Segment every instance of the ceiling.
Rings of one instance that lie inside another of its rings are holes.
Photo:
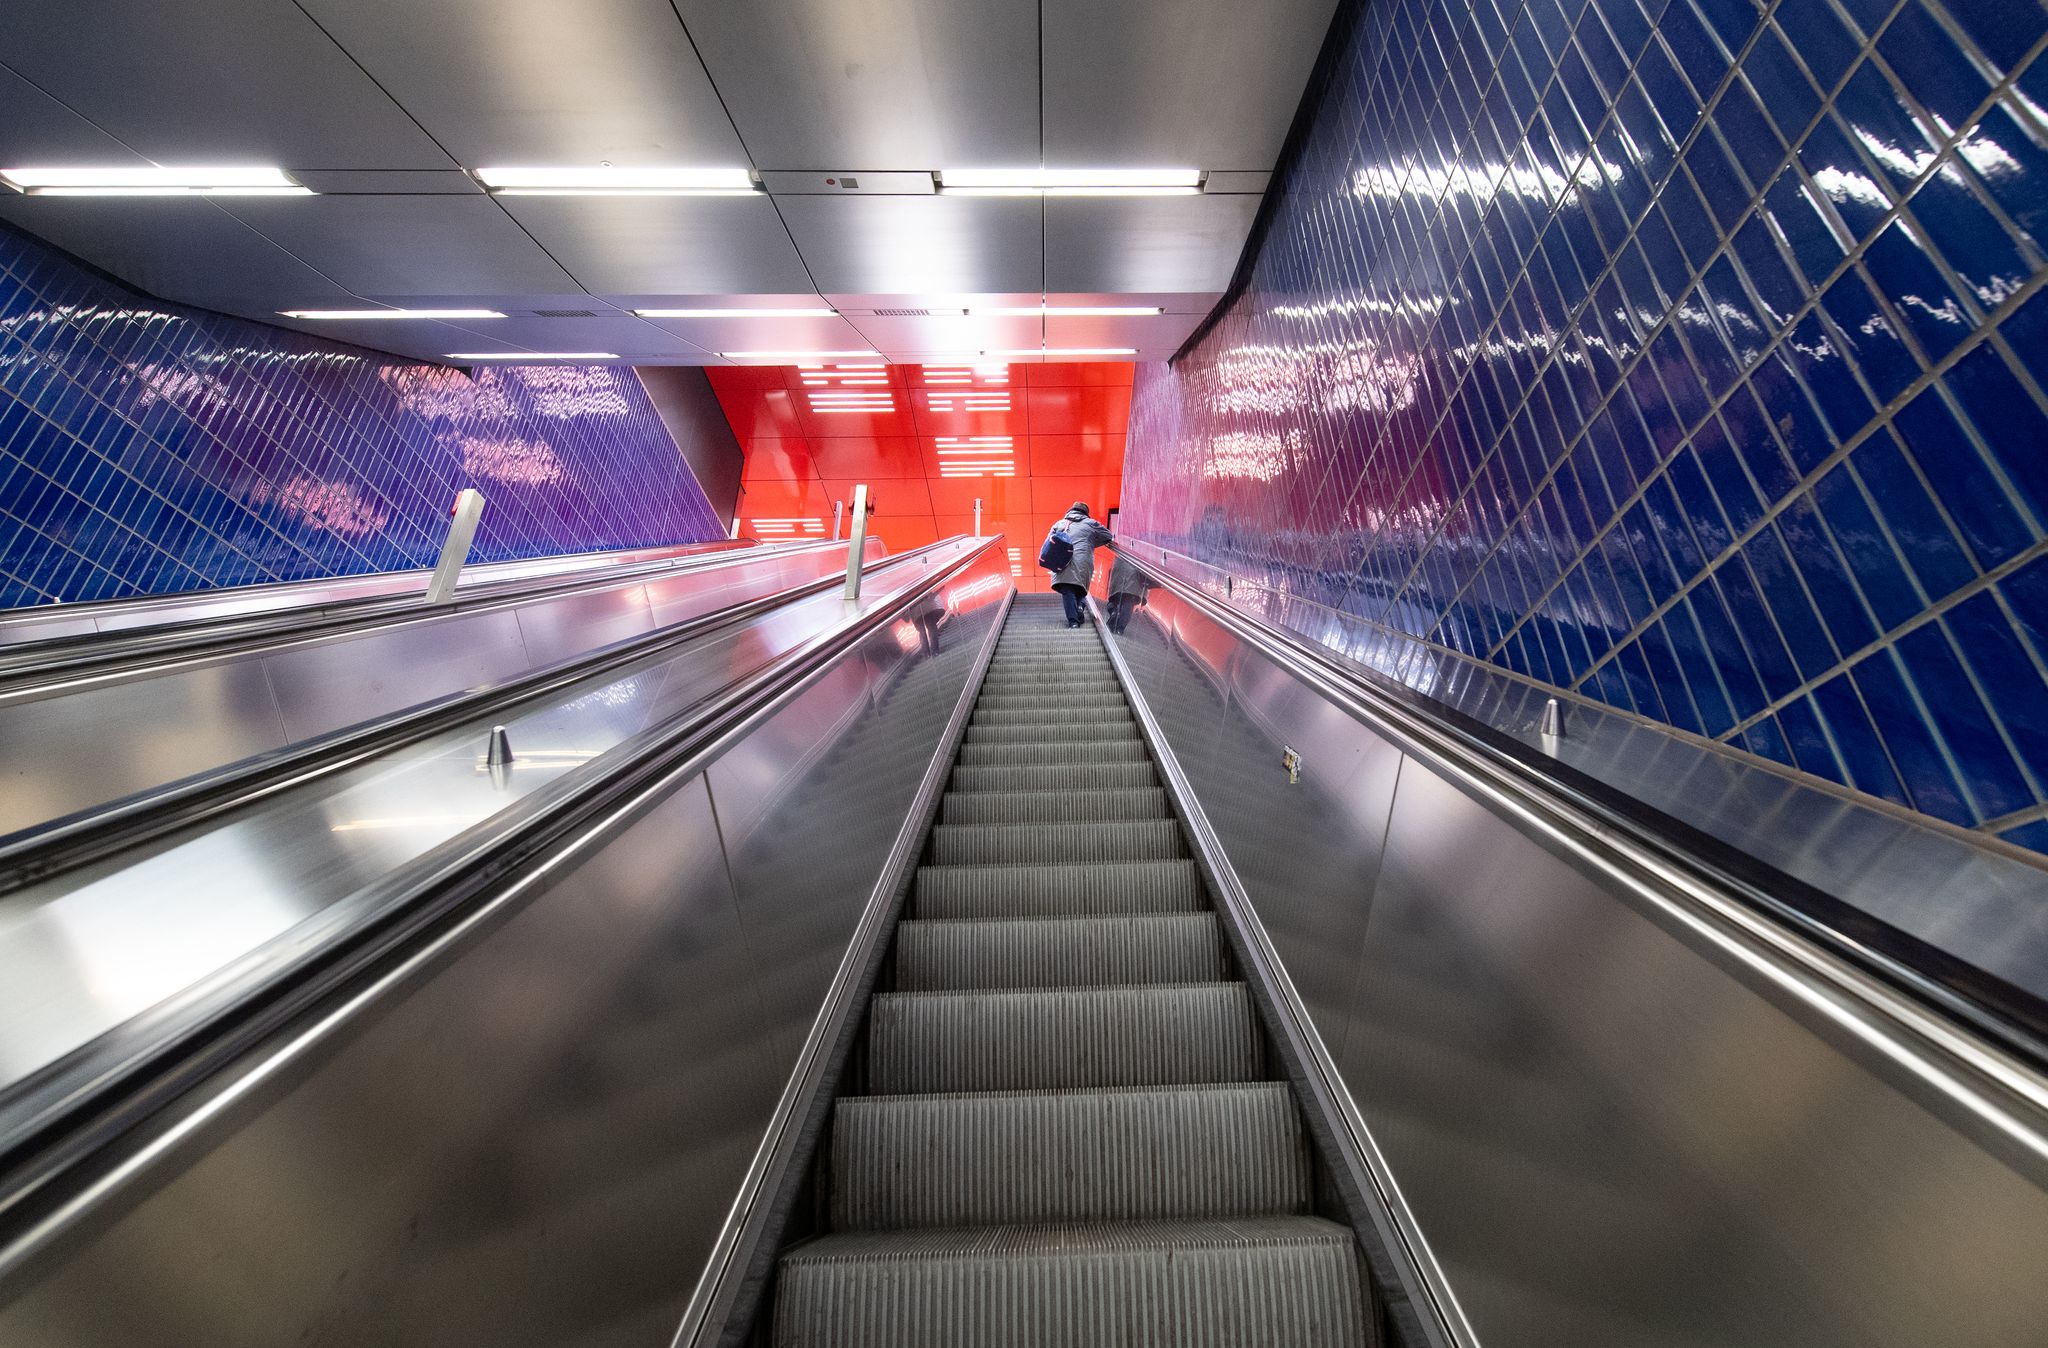
[[[745,455],[738,520],[742,531],[765,539],[829,536],[835,502],[850,503],[857,485],[868,484],[875,507],[871,527],[893,554],[974,529],[974,501],[983,501],[982,530],[1007,535],[1014,575],[1047,577],[1033,568],[1038,544],[1072,502],[1086,501],[1099,519],[1118,505],[1134,368],[1130,363],[1022,363],[967,365],[915,364],[711,369],[710,380]]]
[[[889,359],[1043,347],[1135,348],[1139,360],[1170,356],[1214,303],[1231,275],[1335,4],[1331,0],[376,0],[11,0],[0,8],[0,165],[276,164],[317,192],[311,197],[64,198],[0,193],[0,216],[153,294],[432,360],[454,352],[607,351],[636,363],[725,364],[719,351],[876,349]],[[490,196],[467,171],[501,165],[751,167],[767,190],[738,197]],[[932,193],[934,169],[1037,166],[1200,168],[1210,175],[1202,194],[1168,197],[976,197]],[[407,307],[490,307],[509,317],[458,322],[296,323],[279,309],[356,307],[366,302]],[[1047,302],[1159,306],[1146,317],[983,319],[877,312]],[[635,307],[834,307],[836,317],[647,320]],[[857,192],[825,184],[845,173],[867,176]]]

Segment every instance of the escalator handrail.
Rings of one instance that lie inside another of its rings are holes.
[[[0,897],[113,856],[119,852],[237,810],[469,722],[503,714],[522,704],[784,605],[843,585],[843,577],[835,574],[633,636],[526,671],[501,681],[463,689],[346,727],[54,819],[0,839]],[[949,544],[945,542],[866,564],[863,575],[878,575]]]
[[[387,980],[426,961],[669,790],[796,695],[874,632],[1003,543],[989,536],[839,627],[824,631],[593,761],[542,786],[483,823],[413,859],[196,986],[90,1042],[29,1079],[33,1091],[0,1097],[0,1278],[149,1161],[154,1147],[146,1141],[129,1148],[109,1172],[93,1166],[150,1120],[186,1101],[201,1115],[230,1107],[235,1096],[345,1022]],[[291,1027],[303,1031],[224,1087],[215,1080],[229,1065]],[[187,1111],[166,1134],[180,1136],[199,1122]]]
[[[1848,905],[1608,786],[1507,734],[1339,659],[1323,648],[1247,614],[1132,552],[1119,551],[1157,587],[1171,593],[1346,712],[1519,825],[1628,880],[1631,893],[1731,951],[1860,1038],[1939,1076],[1999,1131],[2020,1135],[2028,1149],[2048,1153],[2048,1010],[2029,994],[1902,933],[1880,945],[1872,942],[1876,921],[1864,916],[1861,929],[1838,918]]]
[[[460,591],[447,603],[428,606],[419,593],[369,596],[325,604],[167,623],[131,631],[89,634],[0,647],[0,699],[37,698],[86,682],[102,682],[377,629],[387,629],[531,603],[539,600],[673,576],[690,575],[833,548],[831,539],[791,546],[723,552],[592,569],[538,579],[529,585],[511,577],[470,592]]]

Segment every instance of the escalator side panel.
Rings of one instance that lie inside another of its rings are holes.
[[[1481,1344],[1576,1348],[1584,1344],[2000,1347],[2035,1340],[2048,1316],[2048,1162],[1983,1119],[1963,1096],[1916,1071],[1730,943],[1626,891],[1581,856],[1508,816],[1334,706],[1188,602],[1157,589],[1117,645],[1295,990],[1342,1094],[1375,1145],[1420,1250]],[[1302,751],[1302,782],[1289,784],[1282,747]],[[1217,708],[1216,669],[1229,669],[1229,706]]]

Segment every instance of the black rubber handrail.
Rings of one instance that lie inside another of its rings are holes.
[[[117,1027],[0,1094],[0,1270],[24,1257],[62,1221],[51,1215],[85,1194],[125,1139],[205,1086],[234,1061],[317,1011],[330,1011],[495,900],[540,877],[540,865],[602,838],[627,813],[772,711],[906,609],[1002,544],[990,537],[845,625],[812,638],[591,762],[530,793],[484,824],[458,835],[307,920],[202,983]]]
[[[445,604],[427,606],[419,594],[369,596],[313,606],[168,623],[131,632],[94,633],[0,647],[0,696],[33,695],[45,688],[86,679],[126,677],[163,665],[221,659],[277,646],[320,640],[381,627],[395,627],[523,604],[542,599],[673,575],[686,575],[832,547],[828,539],[812,547],[740,550],[627,564],[611,569],[590,569],[563,576],[542,577],[530,584],[511,578],[457,595]]]
[[[1995,1046],[2036,1073],[2048,1071],[2048,998],[1970,963],[1726,842],[1627,794],[1507,733],[1250,615],[1137,555],[1119,552],[1154,583],[1236,634],[1283,667],[1307,668],[1325,682],[1345,688],[1382,718],[1408,718],[1463,750],[1512,774],[1518,781],[1649,854],[1695,883],[1816,945],[1952,1025]],[[1454,776],[1465,775],[1459,764],[1429,755]]]
[[[280,792],[341,771],[471,721],[500,717],[518,706],[792,602],[842,585],[844,577],[836,574],[644,633],[527,671],[500,682],[473,687],[87,809],[0,838],[0,896],[99,861],[146,842],[247,807]],[[927,555],[929,548],[871,562],[862,574],[877,575]]]

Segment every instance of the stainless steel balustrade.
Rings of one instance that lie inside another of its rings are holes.
[[[486,684],[628,637],[814,581],[843,565],[845,547],[826,544],[754,549],[611,575],[597,571],[529,593],[524,586],[500,585],[432,611],[411,603],[358,606],[338,628],[325,630],[309,615],[265,619],[246,641],[236,633],[222,646],[151,654],[152,643],[172,641],[174,628],[146,635],[138,644],[116,635],[123,656],[106,669],[93,666],[46,674],[28,670],[0,686],[0,834],[10,833],[464,689]]]
[[[1195,590],[1155,577],[1157,585],[1113,649],[1238,927],[1240,953],[1270,993],[1273,1029],[1294,1054],[1301,1088],[1320,1104],[1365,1226],[1374,1226],[1413,1337],[1435,1345],[1579,1348],[1587,1344],[2003,1347],[2039,1342],[2048,1317],[2048,1088],[2035,1057],[1977,1029],[1834,945],[1802,935],[1531,773]],[[1281,761],[1288,746],[1302,755],[1298,785]]]
[[[0,611],[0,649],[83,637],[140,631],[181,622],[218,622],[388,598],[414,602],[424,594],[432,568],[251,585],[66,605],[48,604]],[[758,547],[756,541],[719,541],[710,543],[606,551],[465,566],[456,593],[465,597],[503,587],[620,568],[680,563]]]
[[[1011,585],[998,540],[981,540],[952,561],[871,577],[858,610],[838,601],[781,637],[787,653],[676,723],[631,734],[603,756],[525,795],[484,829],[463,831],[373,886],[384,901],[427,904],[412,936],[336,973],[308,964],[317,983],[203,1084],[101,1136],[92,1158],[0,1211],[0,1342],[39,1345],[272,1345],[283,1342],[640,1345],[715,1335],[746,1277],[747,1233],[758,1230],[895,903],[893,884],[912,860]],[[405,798],[412,810],[439,807],[432,790]],[[340,834],[373,842],[388,830]]]

